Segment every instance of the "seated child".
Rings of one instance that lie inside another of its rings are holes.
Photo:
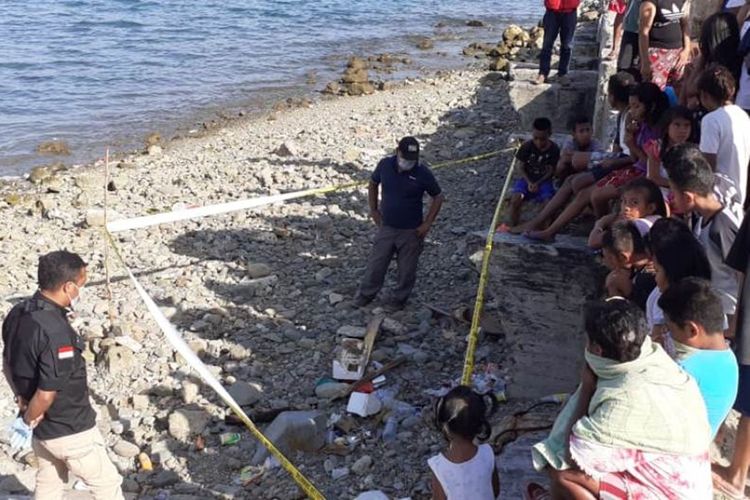
[[[523,201],[536,199],[545,203],[554,196],[554,188],[552,180],[554,169],[560,158],[560,151],[557,145],[551,140],[552,126],[550,120],[546,118],[537,118],[533,123],[532,139],[524,143],[519,149],[516,156],[521,165],[522,178],[515,181],[511,193],[511,225],[516,226],[520,219],[520,212]]]
[[[605,230],[617,221],[633,221],[643,237],[647,234],[655,221],[667,215],[666,205],[662,194],[658,186],[654,182],[642,177],[633,180],[623,188],[619,206],[619,214],[611,214],[601,218],[597,221],[589,237],[588,244],[591,248],[597,249],[601,247],[601,240]]]
[[[604,264],[611,270],[605,281],[605,285],[608,297],[622,297],[630,300],[643,310],[645,310],[648,296],[656,286],[655,277],[643,237],[634,223],[627,221],[614,224],[604,232],[602,239],[602,256]]]
[[[451,499],[494,500],[499,494],[500,489],[498,472],[495,466],[495,457],[492,447],[488,444],[474,445],[476,439],[483,440],[489,438],[491,431],[487,418],[497,408],[497,400],[491,395],[482,396],[466,386],[458,386],[436,401],[434,407],[434,424],[449,443],[447,450],[429,459],[428,463],[432,474],[432,498],[436,500]]]
[[[586,170],[592,153],[597,152],[602,152],[603,148],[599,141],[592,137],[593,133],[591,121],[587,116],[579,116],[574,120],[573,127],[572,136],[565,141],[561,149],[561,155],[555,170],[555,177],[562,181],[570,175],[574,173]],[[586,153],[577,155],[574,153]]]
[[[662,310],[658,304],[659,298],[671,285],[679,282],[685,278],[694,277],[710,280],[711,276],[711,270],[704,248],[696,239],[687,225],[678,219],[665,218],[655,222],[649,234],[649,248],[655,272],[656,286],[648,297],[646,307],[646,316],[650,334],[654,341],[661,344],[672,357],[676,357],[676,350]]]
[[[629,122],[628,111],[630,93],[635,84],[635,80],[631,74],[626,72],[620,72],[611,76],[608,82],[608,99],[611,107],[619,112],[612,152],[607,154],[601,161],[593,161],[592,154],[585,153],[588,157],[583,159],[589,163],[589,170],[569,176],[541,212],[526,223],[510,228],[510,232],[518,234],[540,229],[557,215],[562,210],[570,211],[573,217],[577,216],[579,204],[585,206],[589,204],[591,186],[614,170],[625,167],[633,163],[627,144],[626,126]],[[577,157],[583,153],[575,153],[573,163],[579,163]],[[566,204],[573,199],[569,206],[574,208],[566,208]]]
[[[661,158],[674,146],[688,142],[691,136],[692,126],[692,113],[686,107],[677,106],[669,109],[666,113],[664,121],[665,126],[660,140],[652,140],[644,145],[644,150],[647,155],[647,178],[653,181],[661,188],[666,201],[670,199],[669,184],[667,173],[663,166]]]
[[[667,288],[659,300],[659,305],[663,310],[667,320],[667,325],[675,341],[688,347],[678,359],[679,364],[697,381],[707,408],[709,422],[714,437],[734,404],[737,394],[739,373],[737,360],[733,352],[728,346],[723,334],[725,319],[720,298],[711,287],[710,282],[697,278],[687,278]]]
[[[670,186],[674,199],[675,209],[681,213],[688,214],[692,213],[692,229],[697,239],[704,247],[711,266],[712,284],[722,299],[724,312],[727,316],[729,324],[726,334],[731,338],[734,333],[734,318],[739,290],[738,274],[724,262],[734,241],[744,215],[739,196],[730,179],[720,174],[715,174],[703,154],[695,145],[683,144],[674,147],[664,157],[664,165],[668,173]],[[717,190],[728,194],[722,198],[717,194]]]
[[[651,342],[642,312],[631,302],[617,298],[588,304],[584,311],[584,326],[588,339],[580,386],[561,411],[548,438],[532,447],[532,460],[536,470],[548,472],[552,487],[549,493],[539,484],[531,484],[527,489],[527,498],[594,499],[711,499],[712,495],[709,449],[711,432],[703,400],[696,381],[669,358],[661,347]]]

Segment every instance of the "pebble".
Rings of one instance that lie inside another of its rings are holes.
[[[256,383],[250,383],[242,381],[237,381],[228,388],[228,392],[240,406],[247,406],[255,404],[263,398],[263,389],[261,385]]]
[[[126,458],[134,458],[141,452],[138,446],[134,444],[124,440],[119,440],[114,444],[113,449],[114,452],[121,457]]]
[[[369,470],[373,463],[373,458],[369,455],[364,455],[355,461],[351,468],[352,472],[358,475],[363,475]]]

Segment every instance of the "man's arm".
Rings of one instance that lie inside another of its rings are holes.
[[[418,234],[422,239],[426,236],[437,217],[441,208],[445,198],[443,193],[440,193],[432,198],[427,215],[423,223],[417,229]]]
[[[639,49],[641,70],[641,74],[644,81],[650,81],[652,76],[651,66],[648,52],[649,50],[650,32],[652,28],[656,12],[654,4],[647,2],[643,2],[640,7],[639,34]]]
[[[23,416],[24,422],[32,428],[36,426],[42,419],[55,400],[57,392],[55,391],[48,391],[37,389],[31,400]]]
[[[382,215],[379,210],[379,184],[372,180],[370,180],[368,187],[368,197],[370,216],[373,220],[377,226],[382,226]]]

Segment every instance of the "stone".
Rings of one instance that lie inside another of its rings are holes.
[[[271,275],[272,271],[271,267],[266,264],[260,263],[249,263],[245,266],[249,277],[254,279],[258,278],[262,278]]]
[[[263,398],[263,389],[261,385],[256,383],[250,383],[242,381],[238,381],[228,388],[228,392],[240,406],[247,406],[255,404]]]
[[[274,154],[281,157],[289,157],[298,156],[299,152],[298,147],[293,142],[289,141],[281,144],[273,151]]]
[[[344,73],[342,77],[342,82],[346,84],[359,83],[365,83],[369,81],[368,71],[365,69],[347,69]]]
[[[315,392],[316,396],[322,399],[331,399],[339,397],[345,395],[348,390],[351,386],[346,383],[331,382],[318,385],[315,388]]]
[[[340,85],[336,82],[329,82],[326,86],[322,92],[322,93],[327,94],[336,95],[340,93],[341,89]]]
[[[332,479],[335,480],[343,479],[349,475],[349,469],[346,467],[341,467],[339,468],[334,468],[331,472]]]
[[[372,457],[368,455],[364,455],[357,460],[351,467],[352,472],[357,475],[362,475],[366,473],[371,467],[373,463]]]
[[[358,338],[364,338],[366,334],[367,330],[365,327],[361,327],[348,325],[343,325],[335,332],[339,335],[347,337]]]
[[[314,411],[287,411],[279,414],[266,429],[264,435],[287,456],[293,451],[316,452],[325,445],[326,439],[327,416],[322,413]],[[257,450],[249,465],[261,465],[269,454],[266,448],[261,446]]]
[[[56,173],[64,169],[64,165],[60,163],[55,164],[38,166],[31,169],[29,176],[29,180],[33,183],[38,184],[52,177]]]
[[[106,350],[104,354],[104,362],[106,367],[110,374],[115,375],[127,370],[131,368],[135,363],[135,358],[132,351],[125,347],[117,345],[113,345]]]
[[[465,23],[469,27],[486,27],[487,25],[486,23],[480,20],[470,20]]]
[[[211,416],[206,412],[202,410],[178,409],[169,415],[168,420],[168,430],[170,435],[176,439],[183,441],[187,441],[192,435],[201,434],[211,420]]]
[[[149,399],[148,395],[142,394],[133,395],[131,399],[133,408],[137,410],[144,410],[148,408],[149,404]]]
[[[162,139],[161,135],[157,132],[153,132],[149,134],[148,134],[145,139],[145,143],[146,147],[149,147],[153,145],[158,145],[161,143]]]
[[[434,42],[431,38],[425,37],[423,37],[418,39],[416,43],[416,47],[421,50],[429,50],[434,48]]]
[[[118,420],[115,420],[110,423],[110,428],[111,432],[117,435],[118,435],[122,434],[125,430],[125,426],[122,422]]]
[[[315,280],[319,282],[325,281],[328,278],[333,274],[333,271],[329,268],[324,268],[315,273]]]
[[[506,71],[509,67],[509,62],[506,58],[498,57],[491,62],[489,66],[489,70],[494,71]]]
[[[344,296],[340,294],[336,293],[330,293],[328,297],[330,305],[335,305],[343,301],[344,300]]]
[[[526,32],[519,25],[511,24],[504,29],[502,36],[503,40],[506,44],[510,44],[514,43],[517,39],[522,38]]]
[[[375,88],[369,81],[364,83],[354,83],[347,85],[347,93],[352,96],[367,95],[374,93]]]
[[[358,161],[362,153],[361,149],[350,147],[344,152],[343,159],[346,163],[353,163]]]
[[[158,472],[151,477],[149,482],[153,486],[157,488],[162,488],[174,485],[180,481],[180,477],[175,471],[163,469]]]
[[[37,146],[37,153],[47,155],[70,155],[70,149],[68,145],[65,141],[59,140],[52,140],[43,142]]]
[[[583,12],[585,13],[581,14],[580,19],[585,22],[592,22],[598,20],[600,16],[599,12],[595,10],[590,10],[592,11]]]
[[[154,144],[147,147],[147,154],[151,156],[159,156],[163,154],[163,150],[162,147],[157,144]]]
[[[367,69],[368,65],[367,61],[361,58],[357,57],[351,57],[347,64],[347,68],[352,69]]]
[[[381,325],[382,330],[396,335],[401,335],[407,332],[407,328],[403,324],[389,317],[385,317]]]
[[[140,453],[140,449],[137,445],[121,439],[116,442],[112,448],[115,453],[119,456],[125,458],[134,458]]]

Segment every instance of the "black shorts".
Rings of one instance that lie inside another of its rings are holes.
[[[636,33],[625,31],[623,34],[617,62],[617,71],[626,71],[632,73],[640,81],[639,35]]]
[[[733,408],[745,417],[750,417],[750,365],[739,364],[739,380],[737,397]]]

